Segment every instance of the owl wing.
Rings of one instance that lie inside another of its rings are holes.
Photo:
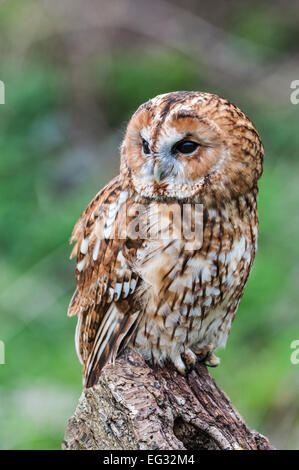
[[[77,353],[83,366],[84,384],[88,387],[95,384],[102,368],[108,360],[114,360],[119,350],[124,348],[138,323],[140,315],[140,310],[133,294],[140,281],[138,275],[131,267],[131,261],[135,259],[138,241],[126,238],[118,238],[117,228],[126,209],[126,205],[130,203],[128,193],[120,177],[116,177],[103,190],[99,192],[86,209],[74,227],[71,242],[76,242],[70,257],[77,256],[76,274],[77,280],[77,288],[71,300],[68,311],[69,316],[78,315],[78,320],[75,337]]]

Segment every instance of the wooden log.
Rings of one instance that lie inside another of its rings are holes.
[[[106,365],[102,372],[97,385],[83,391],[75,413],[69,420],[62,449],[130,450],[185,450],[221,449],[234,450],[274,450],[267,438],[249,428],[224,392],[220,390],[204,365],[200,364],[186,377],[180,376],[170,364],[164,367],[150,367],[136,352],[126,351],[115,363]]]

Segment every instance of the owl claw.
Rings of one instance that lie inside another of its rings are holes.
[[[208,367],[217,367],[220,363],[220,358],[213,354],[214,353],[210,353],[212,352],[208,353],[208,357],[205,359],[204,364]]]
[[[177,370],[181,375],[185,376],[191,372],[194,368],[196,364],[197,360],[197,357],[192,350],[188,348],[179,356],[177,358],[174,364]]]
[[[220,360],[217,356],[213,354],[214,346],[214,345],[210,343],[205,347],[199,350],[195,351],[195,353],[199,362],[202,363],[208,367],[216,367],[220,364]]]
[[[194,352],[191,349],[187,348],[182,355],[182,359],[186,367],[187,373],[191,372],[195,366],[197,362],[197,357]]]
[[[197,354],[190,349],[186,349],[181,355],[177,357],[176,361],[174,363],[176,369],[181,375],[185,376],[193,370],[197,362],[202,363],[208,367],[217,367],[220,363],[220,359],[211,352],[212,345],[206,345],[208,346],[200,351],[197,351]]]
[[[176,369],[181,375],[186,376],[187,372],[186,370],[186,366],[181,356],[179,354],[174,362],[174,365]]]
[[[192,350],[188,348],[182,354],[177,357],[174,363],[176,369],[181,375],[185,376],[192,371],[195,366],[197,361],[197,357]]]

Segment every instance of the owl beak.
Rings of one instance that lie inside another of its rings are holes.
[[[161,182],[160,181],[161,175],[161,170],[158,163],[155,163],[154,170],[154,178],[157,183]]]

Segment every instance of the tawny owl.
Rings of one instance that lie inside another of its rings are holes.
[[[174,92],[158,96],[139,107],[128,124],[121,150],[120,174],[98,193],[88,206],[75,226],[71,241],[77,241],[71,254],[77,256],[77,288],[70,303],[68,315],[79,315],[76,331],[76,350],[83,365],[85,386],[90,387],[96,382],[101,370],[107,361],[113,361],[124,348],[129,347],[140,353],[145,359],[160,364],[171,361],[180,373],[185,374],[199,358],[204,359],[211,365],[217,365],[218,359],[212,352],[225,344],[255,256],[258,230],[257,197],[257,182],[262,173],[263,147],[255,127],[240,109],[228,101],[213,94],[197,92]],[[173,213],[165,226],[164,208],[173,205],[179,208],[179,217],[183,217],[185,207],[189,207],[189,222],[195,228],[195,207],[201,208],[201,223],[197,228],[201,235],[190,240],[181,228],[175,235],[165,237],[165,227],[172,229]],[[137,220],[135,226],[143,224],[143,231],[122,230]],[[162,224],[158,224],[157,214],[161,214]]]

